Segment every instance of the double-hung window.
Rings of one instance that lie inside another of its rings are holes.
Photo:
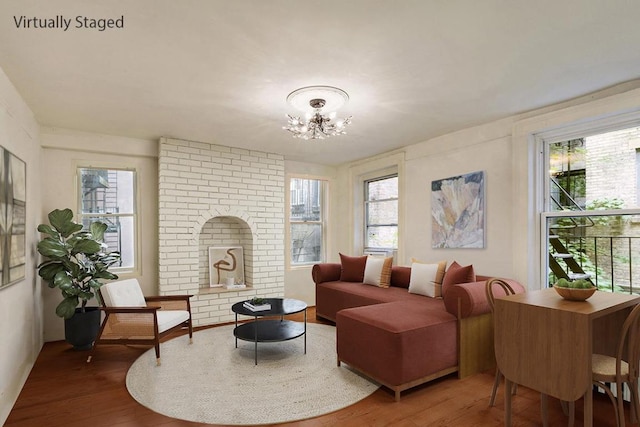
[[[398,243],[398,175],[396,174],[365,181],[365,229],[364,244],[365,250],[372,249],[397,249]]]
[[[290,183],[289,225],[290,249],[290,266],[296,266],[313,264],[325,261],[325,197],[327,182],[319,179],[291,178]]]
[[[103,239],[108,247],[108,251],[118,251],[122,254],[120,264],[116,266],[116,270],[120,269],[128,271],[133,270],[137,267],[136,256],[137,215],[136,192],[136,174],[134,170],[79,167],[77,171],[79,195],[79,206],[78,213],[80,222],[87,228],[91,222],[100,221],[108,226]]]
[[[638,227],[639,209],[637,171],[639,167],[637,151],[640,147],[640,127],[636,124],[630,127],[609,127],[602,130],[585,128],[569,135],[542,135],[541,140],[544,160],[542,164],[545,175],[542,220],[542,265],[547,264],[547,284],[551,285],[562,278],[570,280],[587,279],[602,290],[625,292],[638,292],[640,285],[640,232]]]

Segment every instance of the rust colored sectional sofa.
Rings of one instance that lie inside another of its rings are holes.
[[[443,298],[434,298],[408,292],[411,275],[411,267],[395,266],[391,268],[390,286],[386,288],[365,284],[361,282],[341,280],[343,266],[338,263],[315,264],[312,270],[312,276],[316,286],[316,316],[336,323],[338,366],[343,362],[394,391],[396,400],[400,399],[401,392],[415,386],[455,372],[461,377],[489,369],[495,364],[493,345],[493,327],[489,304],[485,295],[485,282],[491,277],[472,274],[458,280],[473,280],[462,283],[450,284],[442,289]],[[524,287],[519,283],[509,280],[516,292],[524,292]],[[448,269],[443,283],[447,282]]]

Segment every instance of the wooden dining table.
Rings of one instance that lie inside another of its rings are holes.
[[[587,301],[571,301],[563,299],[554,289],[549,288],[515,295],[496,298],[494,312],[494,342],[497,365],[506,378],[505,397],[505,426],[511,426],[511,388],[513,384],[521,385],[567,402],[573,402],[584,396],[584,426],[593,426],[592,376],[591,360],[593,352],[614,356],[622,325],[633,306],[640,302],[640,296],[626,294],[597,291]]]

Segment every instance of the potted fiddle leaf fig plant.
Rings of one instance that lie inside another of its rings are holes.
[[[109,280],[118,279],[117,275],[107,270],[121,259],[118,251],[107,252],[107,245],[103,242],[104,234],[108,227],[104,222],[96,221],[91,223],[88,230],[83,230],[83,225],[75,222],[73,212],[69,208],[61,210],[55,209],[48,214],[49,224],[40,224],[37,230],[46,236],[37,244],[37,250],[45,259],[38,267],[38,273],[50,288],[59,288],[64,299],[56,307],[56,314],[65,319],[65,339],[77,349],[90,349],[99,331],[100,311],[97,307],[87,307],[87,302],[96,296],[96,292],[102,284],[99,280]]]

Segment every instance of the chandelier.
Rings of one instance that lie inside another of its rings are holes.
[[[351,116],[344,119],[336,119],[336,110],[345,104],[349,98],[347,93],[341,89],[329,86],[311,86],[298,89],[290,93],[287,97],[287,102],[300,111],[305,112],[304,117],[286,114],[288,124],[282,128],[292,133],[294,137],[306,140],[313,139],[322,139],[346,133],[345,127],[351,123]]]

